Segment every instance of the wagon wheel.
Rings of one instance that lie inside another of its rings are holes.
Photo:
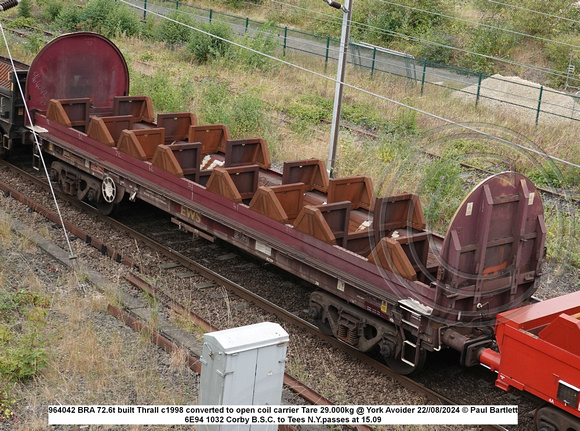
[[[106,175],[103,179],[101,187],[101,194],[97,202],[97,208],[102,215],[108,216],[112,214],[118,207],[118,203],[115,202],[117,198],[117,187],[113,179]]]
[[[313,320],[315,324],[325,335],[332,336],[337,336],[333,332],[327,319],[323,319],[323,311],[321,306],[312,305],[309,310],[309,317]]]
[[[576,417],[550,404],[546,404],[536,409],[534,419],[536,431],[556,431],[577,430],[580,425],[580,420]]]

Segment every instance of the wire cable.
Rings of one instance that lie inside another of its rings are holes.
[[[388,4],[420,12],[455,20],[461,22],[463,22],[480,26],[509,33],[516,35],[540,40],[542,41],[570,47],[576,48],[580,47],[580,46],[558,41],[556,41],[538,36],[536,36],[521,32],[500,27],[494,26],[488,24],[471,21],[465,19],[427,10],[385,0],[377,0],[381,3]]]
[[[580,21],[569,18],[551,14],[527,8],[520,6],[514,5],[507,3],[501,2],[494,0],[487,0],[488,2],[517,9],[523,10],[527,12],[531,12],[534,13],[553,18],[555,18],[576,23],[580,23]]]
[[[34,138],[35,143],[45,174],[48,179],[50,178],[46,164],[42,152],[38,136],[33,126],[33,122],[22,86],[19,79],[16,79],[17,84],[23,103],[28,120],[31,125],[32,134]],[[50,180],[48,182],[51,193],[61,225],[68,248],[70,253],[69,258],[74,259],[76,258],[68,235],[56,196],[54,189]],[[0,21],[0,30],[2,34],[10,61],[16,77],[17,71],[2,24]]]
[[[324,21],[331,22],[340,22],[340,18],[330,14],[326,14],[322,12],[317,11],[310,9],[304,8],[300,6],[296,5],[292,5],[287,3],[275,0],[269,0],[272,2],[270,3],[275,3],[286,6],[290,6],[296,9],[298,9],[305,12],[302,16],[307,16],[311,18],[313,18],[310,14],[314,13],[315,14],[320,15],[331,18],[332,19],[327,19]],[[318,19],[320,18],[316,18],[314,19]]]
[[[342,82],[343,85],[352,89],[397,105],[436,119],[446,123],[454,125],[497,141],[519,149],[531,152],[551,160],[580,169],[580,165],[565,160],[548,154],[532,148],[527,147],[473,128],[438,115],[409,105],[350,84]],[[185,26],[201,33],[257,54],[299,70],[309,73],[332,82],[337,83],[337,79],[322,74],[273,56],[269,55],[227,39],[212,34],[188,25],[184,24],[160,14],[149,10],[149,13]],[[141,10],[145,8],[130,3],[126,0],[117,0],[124,3]]]
[[[467,54],[481,57],[515,66],[517,66],[562,78],[567,78],[567,75],[553,69],[543,67],[533,66],[528,64],[511,61],[504,58],[491,56],[468,50],[413,36],[373,26],[368,24],[355,21],[351,21],[351,25],[361,28],[368,28],[371,32],[383,35],[388,35],[402,39],[409,39],[417,42],[430,44],[436,46],[460,52]],[[269,1],[292,8],[304,11],[300,16],[306,16],[324,22],[335,24],[340,22],[340,18],[309,9],[276,0]],[[580,45],[573,45],[547,39],[546,41],[580,48]],[[313,17],[306,13],[314,13],[334,19],[325,19],[317,17]],[[500,30],[505,30],[498,27],[494,27],[485,24],[473,23],[485,26]],[[413,9],[429,13],[435,13],[426,10],[409,7]],[[261,6],[245,1],[249,4],[256,7],[268,8],[265,6]],[[385,3],[407,7],[409,6],[384,1]],[[519,33],[525,36],[534,37],[534,36],[523,33]],[[137,4],[127,3],[135,6]],[[370,57],[365,57],[365,59],[370,59]],[[163,6],[159,6],[165,9]]]
[[[467,50],[416,37],[372,26],[364,23],[352,22],[352,24],[361,27],[366,27],[379,34],[388,34],[405,39],[410,39],[419,42],[426,42],[436,46],[447,48],[468,54],[478,56],[512,65],[523,67],[528,69],[562,78],[568,78],[567,75],[553,69],[541,67],[537,67],[523,63],[514,62],[498,57],[490,56]],[[317,13],[325,16],[332,17],[332,15],[325,14],[315,11],[275,0],[270,0],[273,2],[306,11]],[[373,61],[373,59],[369,56],[360,55],[360,58],[369,61]],[[384,1],[386,3],[403,6],[401,4]],[[412,8],[421,11],[430,12],[422,9]],[[338,51],[339,47],[335,48],[330,49]],[[333,21],[335,22],[340,19],[337,18]],[[569,45],[573,47],[578,47],[574,45]],[[329,22],[331,20],[323,20]]]
[[[548,68],[540,67],[508,60],[504,58],[492,56],[452,46],[406,34],[373,26],[369,24],[352,21],[352,25],[358,28],[366,28],[371,30],[369,31],[382,35],[388,35],[406,40],[412,40],[416,42],[425,43],[463,53],[473,55],[515,66],[523,67],[527,69],[533,70],[538,72],[550,74],[559,77],[566,78],[567,76],[556,70]],[[286,4],[290,7],[298,7],[294,5]],[[578,47],[574,45],[570,45],[573,47]]]

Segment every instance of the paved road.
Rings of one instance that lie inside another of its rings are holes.
[[[428,66],[424,68],[423,60],[414,60],[411,56],[380,48],[374,49],[363,44],[351,44],[349,46],[349,63],[367,69],[369,73],[387,73],[405,77],[419,84],[422,82],[448,86],[454,88],[461,88],[478,83],[478,77],[473,75],[461,74],[449,68]],[[322,38],[291,30],[285,35],[283,29],[275,28],[281,46],[285,48],[287,52],[291,50],[305,54],[319,57],[322,61],[330,60],[337,61],[339,50],[338,41]],[[237,35],[243,35],[248,32],[253,33],[261,27],[261,23],[230,15],[226,15],[214,12],[212,16],[212,20],[218,19],[229,24]],[[176,10],[174,2],[170,1],[164,7],[148,2],[146,10],[165,15]],[[210,13],[204,10],[181,6],[180,11],[191,13],[195,20],[208,22]],[[143,8],[144,0],[125,0],[128,2]]]

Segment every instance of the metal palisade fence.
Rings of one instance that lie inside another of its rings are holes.
[[[431,86],[446,88],[454,91],[457,97],[469,102],[502,109],[518,110],[523,120],[532,121],[536,124],[543,119],[570,123],[580,120],[580,91],[573,93],[559,91],[513,77],[492,76],[416,58],[408,54],[361,42],[350,42],[349,47],[349,61],[353,66],[366,70],[373,76],[380,72],[405,78],[415,85],[420,86],[421,95]],[[263,27],[265,23],[235,15],[190,5],[176,0],[127,0],[141,8],[144,20],[149,10],[164,15],[175,10],[188,15],[199,22],[209,22],[218,21],[229,24],[235,33],[240,35],[253,34],[259,29]],[[270,26],[269,31],[279,39],[280,55],[284,56],[290,51],[319,57],[324,60],[326,67],[330,63],[338,60],[340,41],[329,37],[324,37],[281,26]],[[566,81],[566,88],[573,89],[580,84],[574,69],[571,65],[567,70],[558,75]]]

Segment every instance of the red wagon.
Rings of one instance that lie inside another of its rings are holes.
[[[499,353],[488,348],[482,351],[480,358],[482,363],[498,373],[496,386],[507,391],[513,388],[528,392],[552,404],[538,410],[536,416],[536,425],[538,430],[552,431],[559,430],[580,430],[580,357],[580,291],[506,312],[499,314],[496,326],[496,337]]]

